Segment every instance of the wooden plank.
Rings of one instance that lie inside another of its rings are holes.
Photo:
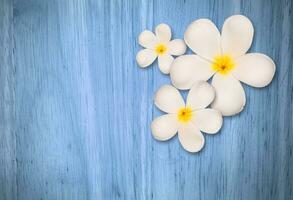
[[[16,168],[17,170],[16,149],[16,138],[14,130],[15,122],[15,113],[14,90],[15,86],[14,83],[14,79],[15,69],[13,63],[13,52],[14,48],[13,41],[13,3],[7,0],[4,0],[0,2],[0,72],[0,199],[16,199],[17,189]]]

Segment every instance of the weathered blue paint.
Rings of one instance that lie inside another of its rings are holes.
[[[248,200],[286,200],[293,199],[293,110],[292,106],[293,90],[292,60],[293,48],[293,4],[291,0],[195,0],[177,1],[163,0],[159,1],[105,0],[1,0],[0,7],[0,200],[32,200],[131,199],[157,199]],[[274,80],[267,88],[257,89],[245,86],[247,105],[242,113],[234,117],[225,118],[224,126],[220,133],[214,136],[206,135],[206,146],[199,154],[190,154],[182,149],[176,137],[170,141],[164,143],[155,141],[151,136],[150,125],[152,119],[161,113],[152,104],[153,93],[163,84],[170,82],[169,77],[160,73],[156,64],[145,70],[140,69],[135,62],[135,54],[140,48],[136,41],[138,34],[145,29],[153,29],[158,23],[165,22],[172,26],[174,38],[181,38],[188,24],[196,19],[206,17],[212,19],[220,28],[226,17],[239,13],[244,14],[251,19],[255,27],[255,37],[251,52],[262,52],[273,58],[277,66],[277,70]]]

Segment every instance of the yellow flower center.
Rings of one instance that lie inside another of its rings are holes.
[[[178,116],[178,121],[185,123],[189,122],[193,116],[193,114],[192,110],[188,107],[184,108],[182,108],[178,111],[177,118]]]
[[[166,53],[167,49],[166,45],[162,44],[158,44],[155,49],[156,53],[160,55],[162,55]]]
[[[215,57],[214,61],[212,65],[212,69],[218,72],[223,75],[228,74],[235,66],[233,59],[229,56],[227,55],[222,55],[224,56],[219,56]]]

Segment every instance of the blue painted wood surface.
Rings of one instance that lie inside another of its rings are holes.
[[[177,1],[163,0],[159,1],[105,0],[0,0],[0,200],[35,200],[128,199],[247,200],[286,200],[293,199],[293,110],[292,106],[293,90],[292,58],[293,52],[293,4],[291,0],[195,0]],[[206,17],[212,19],[219,28],[228,16],[239,13],[248,16],[253,22],[255,29],[255,36],[251,52],[262,52],[272,57],[277,66],[275,78],[267,88],[257,89],[245,86],[247,105],[242,113],[234,117],[225,118],[224,125],[220,133],[212,136],[206,135],[206,145],[199,154],[189,154],[180,147],[177,137],[166,143],[156,141],[151,137],[150,124],[153,118],[161,114],[152,104],[154,92],[163,84],[170,82],[169,77],[160,73],[156,64],[145,70],[140,69],[135,62],[135,54],[140,48],[136,40],[139,33],[145,29],[152,29],[161,22],[168,23],[172,28],[174,38],[181,38],[188,24],[196,19]]]

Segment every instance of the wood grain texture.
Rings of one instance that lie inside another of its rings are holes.
[[[291,0],[188,0],[182,1],[108,0],[0,0],[0,187],[0,200],[28,200],[135,199],[166,199],[239,200],[286,200],[293,199],[293,111],[292,105],[293,91],[292,57],[293,53],[293,4]],[[156,64],[144,70],[140,69],[135,62],[135,55],[140,48],[136,40],[139,33],[145,29],[152,29],[163,21],[172,27],[174,38],[181,38],[188,24],[197,18],[211,18],[220,29],[226,17],[239,13],[251,18],[255,28],[255,36],[251,52],[262,52],[272,57],[277,66],[276,76],[268,87],[260,89],[245,86],[247,105],[240,115],[225,118],[224,125],[220,133],[212,136],[206,135],[206,145],[199,154],[190,154],[182,149],[176,137],[168,142],[158,142],[151,137],[150,124],[153,118],[161,114],[153,105],[152,101],[154,93],[162,84],[170,83],[169,77],[160,73]]]

